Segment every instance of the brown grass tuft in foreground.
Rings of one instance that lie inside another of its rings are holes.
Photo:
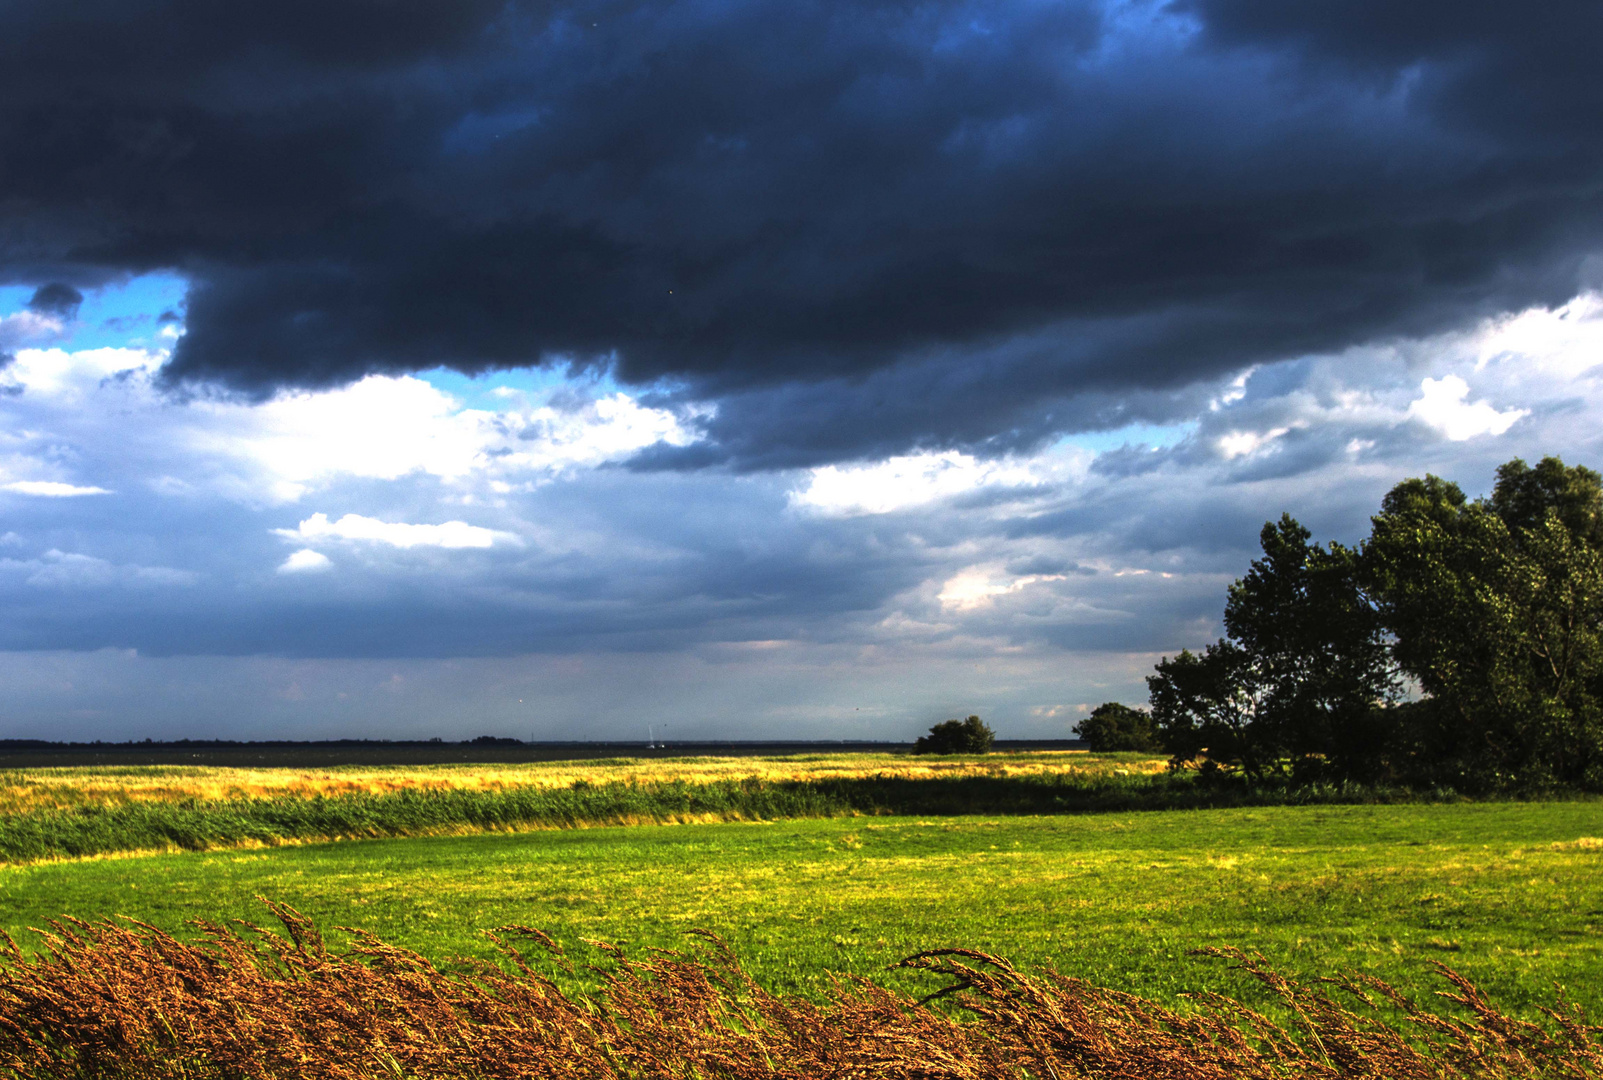
[[[1149,1080],[1232,1078],[1592,1078],[1603,1076],[1602,1032],[1570,1009],[1553,1009],[1540,1024],[1501,1015],[1467,980],[1438,964],[1454,1016],[1425,1009],[1376,979],[1352,977],[1307,987],[1278,976],[1245,952],[1211,950],[1265,987],[1282,1022],[1227,997],[1198,996],[1188,1014],[1052,973],[1032,976],[979,951],[943,950],[918,954],[898,966],[946,977],[946,986],[920,1003],[862,980],[840,981],[825,1004],[770,995],[748,978],[724,945],[709,935],[697,955],[657,952],[640,961],[607,946],[602,991],[593,998],[568,996],[536,968],[517,946],[538,948],[551,964],[567,965],[556,943],[531,927],[504,927],[493,935],[509,962],[451,973],[359,930],[349,953],[331,953],[310,921],[285,906],[270,905],[288,934],[199,923],[203,939],[190,945],[144,923],[54,922],[40,954],[30,958],[12,942],[0,982],[0,1074],[31,1078],[547,1078],[682,1077],[715,1078],[1083,1078]]]

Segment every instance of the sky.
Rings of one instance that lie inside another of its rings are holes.
[[[1603,83],[1594,77],[1603,13],[1595,4],[1281,4],[1258,0],[867,3],[290,0],[257,11],[184,0],[55,5],[26,0],[0,8],[0,737],[79,739],[397,737],[587,739],[697,739],[906,739],[945,718],[979,713],[1005,738],[1060,738],[1101,701],[1141,702],[1155,661],[1218,637],[1226,587],[1248,567],[1262,522],[1289,511],[1322,539],[1356,543],[1392,484],[1431,471],[1481,495],[1512,457],[1603,466]]]

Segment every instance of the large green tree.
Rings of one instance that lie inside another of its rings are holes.
[[[1148,681],[1154,718],[1165,746],[1181,761],[1202,757],[1238,765],[1251,776],[1261,777],[1299,761],[1322,760],[1348,776],[1373,770],[1382,757],[1385,734],[1376,727],[1375,707],[1393,696],[1395,682],[1381,622],[1359,587],[1357,552],[1335,543],[1323,548],[1310,542],[1310,531],[1286,514],[1277,522],[1266,523],[1259,537],[1264,554],[1229,591],[1224,619],[1227,636],[1198,655],[1188,652],[1162,661]]]
[[[1491,497],[1471,503],[1456,485],[1433,476],[1402,481],[1386,496],[1361,559],[1363,578],[1393,639],[1396,661],[1428,699],[1411,713],[1422,721],[1413,732],[1411,750],[1416,770],[1479,786],[1556,782],[1603,787],[1603,484],[1596,472],[1549,457],[1533,468],[1518,459],[1501,466]]]

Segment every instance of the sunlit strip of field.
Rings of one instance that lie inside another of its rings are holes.
[[[549,789],[570,787],[575,784],[686,782],[691,783],[753,779],[768,781],[879,778],[934,779],[973,776],[1021,778],[1062,776],[1088,779],[1161,773],[1166,767],[1164,759],[1133,755],[1095,755],[1080,751],[1042,751],[969,757],[930,757],[901,754],[815,754],[768,758],[738,757],[693,757],[670,759],[621,758],[534,763],[415,766],[359,766],[311,769],[186,766],[137,766],[48,768],[0,772],[0,814],[130,804],[291,797],[307,798],[389,794],[404,791],[496,791],[526,787]]]
[[[493,954],[478,930],[513,923],[540,926],[588,963],[585,939],[619,942],[640,957],[651,947],[684,947],[691,928],[709,928],[728,940],[764,987],[822,992],[832,971],[885,978],[885,966],[922,948],[969,946],[1173,1003],[1185,991],[1240,989],[1224,967],[1188,960],[1187,949],[1235,944],[1262,951],[1282,970],[1310,979],[1352,967],[1426,992],[1438,988],[1428,962],[1440,959],[1472,976],[1503,1003],[1523,1008],[1551,1001],[1555,982],[1591,1010],[1603,1003],[1603,802],[1534,803],[1290,807],[1029,817],[863,817],[727,824],[603,828],[377,840],[0,867],[0,926],[34,949],[40,941],[25,930],[64,912],[91,918],[122,914],[183,934],[187,918],[265,920],[259,895],[292,903],[327,927],[362,926],[437,960]],[[927,981],[903,984],[910,993],[933,990]]]

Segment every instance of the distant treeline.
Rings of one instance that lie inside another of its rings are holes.
[[[404,766],[462,763],[506,764],[619,758],[722,757],[757,757],[830,753],[891,753],[911,751],[913,743],[888,741],[799,740],[701,740],[651,744],[641,741],[524,741],[500,737],[482,737],[460,742],[439,740],[386,740],[260,741],[200,740],[56,743],[39,740],[0,740],[0,769],[85,766],[164,765],[312,768],[397,765]],[[1014,751],[1084,749],[1083,741],[1063,740],[997,740],[996,750]]]
[[[1124,743],[1161,745],[1177,762],[1237,770],[1256,781],[1284,774],[1294,778],[1450,786],[1459,791],[1534,790],[1567,787],[1603,792],[1603,485],[1597,472],[1548,457],[1533,468],[1517,458],[1500,467],[1491,496],[1471,502],[1456,484],[1434,476],[1402,481],[1385,496],[1369,537],[1355,547],[1311,544],[1309,531],[1288,515],[1263,527],[1263,556],[1229,590],[1224,619],[1226,637],[1202,651],[1164,659],[1149,680],[1151,714],[1139,718],[1106,706],[1082,732],[1096,744],[1104,733],[1125,732]]]
[[[341,738],[321,740],[258,740],[192,739],[188,738],[156,740],[148,737],[143,739],[74,741],[15,738],[0,738],[0,748],[128,748],[153,746],[166,747],[217,747],[367,745],[424,745],[442,743],[441,738],[410,740]],[[489,737],[479,737],[465,742],[501,741],[514,742],[519,740],[502,740]]]

